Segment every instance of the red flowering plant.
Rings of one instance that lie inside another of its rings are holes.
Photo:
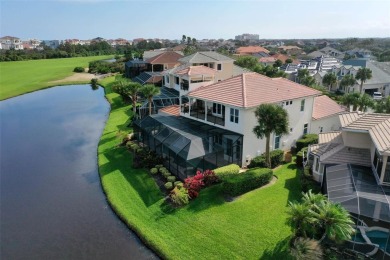
[[[201,189],[204,185],[203,179],[204,179],[202,172],[198,171],[197,171],[196,175],[191,177],[186,178],[184,181],[184,187],[188,190],[188,194],[192,200],[198,196]]]
[[[213,170],[207,170],[203,172],[203,175],[204,179],[203,179],[205,186],[209,186],[213,184],[218,182],[219,180],[218,176],[217,176]]]

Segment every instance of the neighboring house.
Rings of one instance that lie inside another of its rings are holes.
[[[333,57],[323,56],[319,56],[321,57],[317,57],[316,60],[318,62],[317,67],[317,71],[324,71],[328,72],[332,70],[333,66],[341,65],[341,61]]]
[[[335,49],[331,47],[327,46],[319,50],[311,52],[312,53],[310,53],[306,55],[312,58],[315,58],[321,56],[325,56],[334,57],[339,59],[343,59],[344,55],[344,53]]]
[[[240,47],[236,49],[236,55],[242,56],[245,55],[252,55],[261,52],[267,53],[268,54],[269,52],[270,51],[265,48],[260,46],[247,46],[243,47]]]
[[[371,58],[372,54],[372,52],[371,51],[366,49],[355,48],[353,49],[345,52],[347,53],[347,54],[352,56],[354,55],[358,58],[363,58],[367,59]]]
[[[145,61],[161,54],[167,52],[167,50],[165,49],[158,49],[160,50],[156,50],[144,51],[143,56],[143,60],[145,60]],[[184,56],[183,52],[181,51],[173,51],[180,55]]]
[[[312,116],[311,127],[310,133],[318,134],[320,133],[334,131],[340,129],[341,125],[340,126],[339,114],[345,112],[346,108],[340,105],[336,102],[327,96],[323,94],[322,96],[318,96],[314,98],[313,112]]]
[[[59,47],[60,43],[60,41],[58,40],[43,40],[44,44],[49,47],[53,49],[55,49]]]
[[[352,60],[347,60],[342,63],[345,65],[350,65],[355,67],[359,66],[364,67],[371,69],[372,73],[372,78],[368,80],[363,84],[363,88],[362,92],[371,95],[375,92],[381,92],[384,97],[390,96],[390,70],[389,72],[390,66],[385,62],[377,62],[371,61],[364,59],[350,59]],[[351,90],[357,92],[359,91],[360,82],[358,79],[358,84],[354,86]]]
[[[390,154],[390,114],[374,114],[355,112],[341,114],[339,117],[341,125],[341,131],[338,131],[319,134],[319,143],[314,145],[309,145],[309,164],[312,165],[313,176],[316,181],[320,182],[324,193],[326,193],[329,200],[340,204],[356,217],[366,220],[375,221],[375,226],[380,226],[389,227],[390,223],[390,162],[389,158]]]
[[[272,65],[276,62],[277,59],[271,56],[272,57],[262,57],[258,59],[259,63],[260,63],[265,66]]]
[[[278,53],[275,54],[271,56],[274,57],[277,61],[278,59],[280,60],[284,63],[286,63],[287,58],[288,59],[290,59],[294,62],[291,63],[296,65],[300,64],[300,61],[290,56]]]
[[[161,112],[164,114],[153,115],[136,122],[136,128],[139,134],[139,138],[152,149],[163,156],[170,171],[183,178],[194,174],[196,170],[210,169],[233,163],[246,166],[252,158],[263,153],[265,149],[265,140],[257,138],[253,133],[253,129],[257,122],[254,112],[257,106],[264,103],[271,103],[280,105],[286,108],[289,118],[289,133],[283,136],[271,135],[271,150],[278,149],[289,150],[302,135],[310,132],[314,99],[320,92],[282,78],[270,78],[253,72],[243,74],[209,85],[199,84],[197,88],[181,96],[179,117],[166,115],[166,108]],[[215,73],[214,69],[201,66],[195,68],[191,66],[175,72],[182,73],[187,77],[192,75],[191,71],[195,71],[193,75],[211,73]],[[177,106],[173,109],[177,114]]]
[[[277,48],[281,51],[285,51],[288,55],[297,55],[302,54],[303,50],[300,47],[296,46],[290,46],[284,45],[286,46],[281,46]]]
[[[19,50],[23,50],[23,44],[20,38],[9,36],[4,36],[6,37],[1,37],[0,40],[1,45],[1,49],[6,50],[12,50],[10,49]]]

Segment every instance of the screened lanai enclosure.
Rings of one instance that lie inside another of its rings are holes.
[[[177,105],[180,103],[179,98],[179,93],[177,90],[169,88],[164,87],[160,87],[160,94],[153,97],[152,100],[152,114],[156,114],[159,109],[164,107],[173,105]],[[139,108],[139,114],[140,118],[143,118],[148,115],[149,111],[149,102],[146,98],[143,103]]]
[[[329,200],[340,204],[350,212],[357,221],[356,233],[349,244],[352,250],[366,254],[374,259],[390,259],[390,186],[378,185],[378,181],[372,171],[371,167],[366,167],[347,164],[343,164],[327,167],[325,174],[326,178],[324,183]]]
[[[197,170],[213,169],[233,163],[240,165],[242,164],[242,152],[243,136],[239,134],[210,125],[183,117],[171,116],[164,116],[156,114],[156,115],[149,116],[135,122],[134,130],[139,142],[163,157],[165,167],[173,174],[182,179],[184,179],[195,174]]]

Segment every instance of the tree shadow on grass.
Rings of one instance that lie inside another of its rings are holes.
[[[288,202],[291,201],[299,201],[301,197],[301,191],[302,191],[300,179],[300,170],[301,169],[297,168],[296,164],[291,164],[286,167],[291,171],[295,171],[295,176],[287,179],[285,181],[285,188],[289,191],[288,196],[288,198],[286,203],[288,206]]]
[[[278,242],[274,248],[265,250],[263,254],[259,259],[265,260],[284,259],[282,260],[289,259],[293,259],[290,254],[289,251],[289,245],[290,237],[286,237],[286,238]]]
[[[132,159],[130,153],[124,148],[117,148],[115,149],[108,150],[103,153],[109,162],[101,166],[100,169],[102,177],[111,173],[116,170],[120,172],[126,180],[137,193],[142,200],[144,204],[148,207],[156,203],[162,199],[162,195],[159,189],[153,179],[149,177],[148,173],[143,169],[132,169]]]
[[[198,212],[209,208],[212,207],[221,205],[225,203],[225,200],[222,193],[222,188],[221,184],[218,184],[201,190],[199,196],[195,199],[191,201],[190,202],[186,209],[193,212]]]

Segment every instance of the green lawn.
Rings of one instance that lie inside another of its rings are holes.
[[[52,86],[49,82],[56,80],[62,79],[73,74],[73,70],[76,66],[87,67],[90,61],[112,58],[112,55],[108,56],[97,56],[72,58],[54,59],[32,60],[26,61],[4,62],[0,62],[0,100],[6,99],[12,97],[37,90]]]
[[[219,185],[202,190],[200,196],[184,208],[174,209],[164,203],[163,195],[146,170],[132,169],[131,164],[131,154],[125,149],[117,146],[120,141],[117,136],[118,129],[123,131],[128,123],[131,107],[117,105],[120,100],[119,96],[110,92],[106,97],[113,103],[113,107],[100,142],[98,150],[99,168],[103,186],[109,201],[119,216],[134,230],[141,236],[142,240],[162,257],[172,259],[288,259],[287,245],[291,230],[290,226],[286,223],[286,212],[288,200],[298,200],[300,196],[300,184],[295,164],[286,164],[274,171],[279,180],[274,185],[250,192],[231,202],[226,202],[221,195]]]

